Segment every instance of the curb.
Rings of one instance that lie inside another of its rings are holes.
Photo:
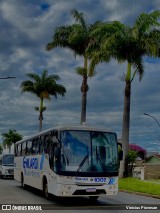
[[[124,192],[132,194],[140,195],[144,196],[149,197],[160,199],[160,195],[154,195],[140,192],[136,192],[132,191],[124,190],[119,189],[120,192]]]

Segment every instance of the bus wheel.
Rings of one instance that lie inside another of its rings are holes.
[[[22,173],[21,176],[21,185],[24,190],[26,187],[26,185],[24,183],[24,177]]]
[[[100,197],[98,196],[89,196],[90,200],[95,201]]]
[[[48,186],[47,180],[45,178],[43,185],[43,193],[45,198],[48,199],[49,199]]]

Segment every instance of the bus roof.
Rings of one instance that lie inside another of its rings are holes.
[[[78,126],[59,126],[53,127],[37,133],[28,137],[25,138],[21,140],[16,142],[16,144],[20,143],[27,140],[35,137],[40,136],[49,132],[53,130],[53,131],[57,131],[60,130],[58,131],[71,130],[76,130],[81,131],[79,130],[92,131],[99,131],[106,132],[115,133],[110,129],[106,129],[94,127],[92,127],[85,125],[82,125]]]

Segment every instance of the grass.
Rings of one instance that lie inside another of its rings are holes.
[[[155,180],[151,179],[150,180],[146,180],[146,181],[150,181],[160,183],[160,178],[159,180]]]
[[[126,190],[130,192],[138,192],[147,194],[151,195],[155,195],[159,197],[160,199],[160,185],[158,180],[157,183],[154,183],[153,180],[147,181],[142,181],[138,179],[134,178],[119,178],[119,189],[122,190]]]

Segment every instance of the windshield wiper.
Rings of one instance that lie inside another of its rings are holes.
[[[83,159],[79,166],[79,169],[78,167],[77,172],[79,172],[86,160],[88,157],[88,153]]]

